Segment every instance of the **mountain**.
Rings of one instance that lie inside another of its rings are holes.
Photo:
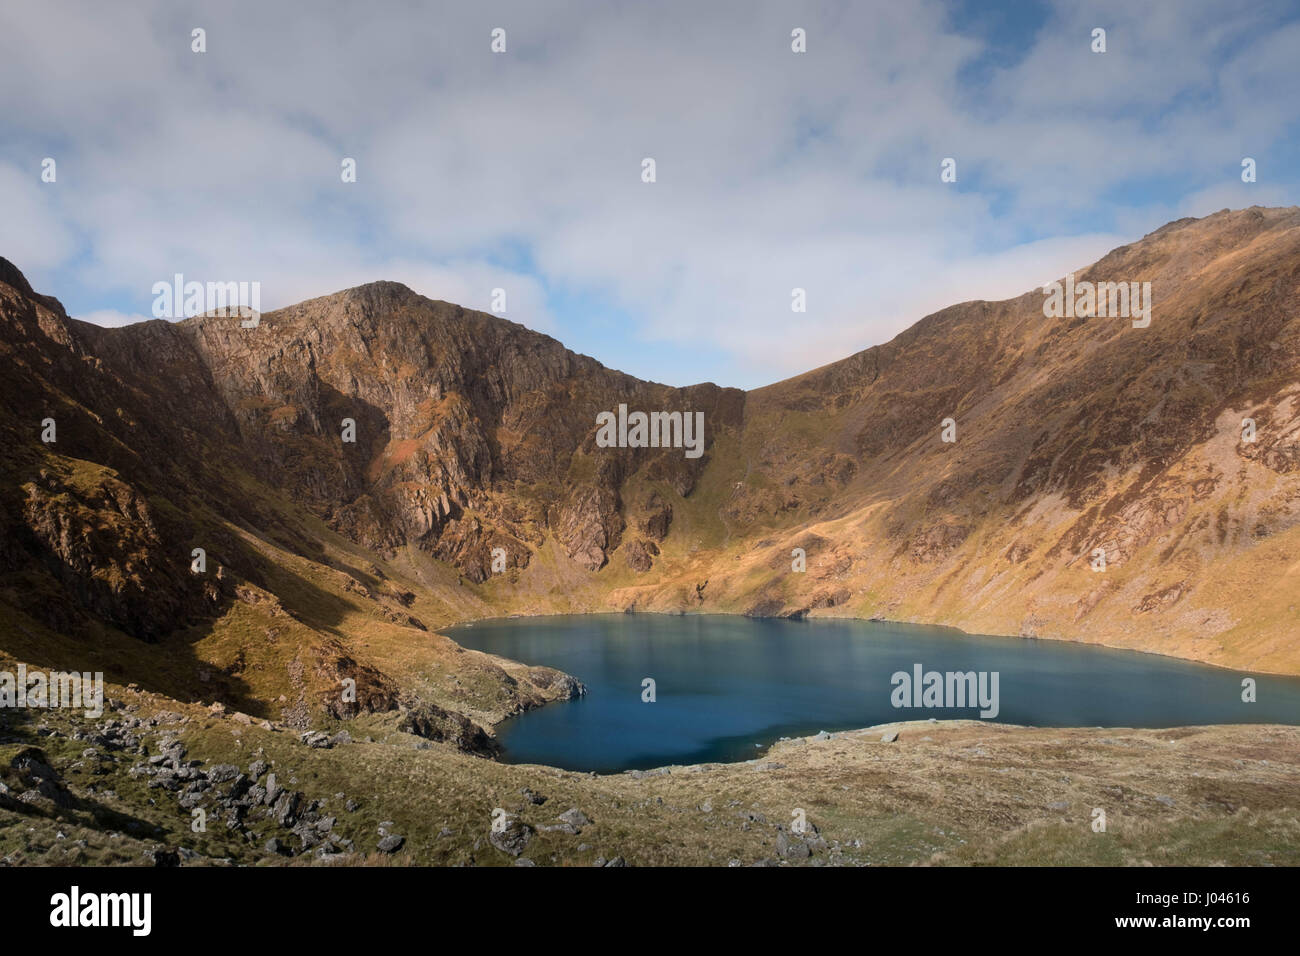
[[[1148,328],[1121,318],[1045,319],[1041,288],[1006,302],[966,302],[927,317],[887,344],[746,396],[745,453],[769,483],[747,480],[728,507],[732,522],[761,521],[787,507],[801,518],[771,536],[779,545],[753,554],[749,569],[784,560],[790,543],[808,542],[808,581],[781,576],[766,582],[771,610],[835,604],[857,614],[954,624],[973,631],[1075,639],[1170,654],[1233,666],[1294,673],[1300,666],[1300,534],[1296,530],[1300,500],[1300,321],[1300,209],[1252,209],[1173,222],[1074,275],[1077,282],[1150,282],[1154,304]],[[857,471],[842,489],[835,486],[831,455]],[[957,442],[941,442],[940,420],[956,419]],[[1091,570],[1094,550],[1106,552],[1106,571]],[[1253,441],[1244,440],[1246,418],[1255,421]]]
[[[481,726],[581,688],[568,676],[463,650],[436,631],[454,621],[505,614],[618,609],[871,617],[954,625],[970,631],[1089,641],[1264,671],[1300,673],[1300,321],[1300,209],[1253,209],[1173,222],[1074,274],[1074,282],[1151,283],[1151,324],[1116,317],[1046,318],[1041,288],[1004,302],[965,302],[926,317],[893,340],[806,374],[749,393],[709,384],[674,389],[621,374],[519,325],[378,282],[264,314],[255,329],[218,315],[108,329],[76,321],[4,259],[0,271],[0,652],[54,668],[99,669],[181,701],[210,701],[306,727],[315,714],[369,715],[483,752],[492,748]],[[599,416],[626,411],[704,413],[704,449],[604,447]],[[356,702],[338,696],[344,678],[357,680]]]

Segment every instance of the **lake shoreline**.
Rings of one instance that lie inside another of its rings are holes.
[[[610,612],[479,617],[440,631],[460,647],[529,666],[546,666],[600,691],[640,682],[646,673],[673,690],[672,709],[693,698],[688,715],[670,710],[680,727],[659,729],[608,696],[580,710],[502,729],[509,717],[493,723],[490,731],[506,749],[506,761],[551,766],[577,772],[617,773],[660,766],[745,762],[764,755],[781,740],[810,737],[820,728],[837,736],[910,721],[939,722],[972,719],[975,703],[949,700],[896,702],[884,677],[926,665],[926,672],[992,672],[994,705],[987,713],[989,725],[1113,730],[1125,728],[1168,729],[1180,727],[1295,721],[1295,675],[1258,674],[1177,656],[1078,641],[976,634],[954,627],[843,616],[804,618],[729,614]],[[1262,690],[1258,720],[1248,699],[1243,701],[1237,679],[1256,677],[1287,683]],[[816,657],[800,654],[802,628],[821,629]],[[997,674],[1002,676],[1005,723],[997,722]],[[495,625],[501,630],[480,641],[470,637]],[[511,716],[521,718],[547,708],[544,704]],[[673,619],[690,619],[691,628],[673,628]],[[606,734],[592,731],[595,726],[622,727]],[[750,639],[756,654],[743,653]]]
[[[699,617],[712,616],[757,620],[801,622],[828,621],[848,621],[951,631],[965,637],[988,637],[1102,648],[1114,651],[1133,653],[1192,663],[1225,671],[1280,678],[1300,677],[1300,671],[1271,671],[1262,669],[1234,667],[1195,657],[1066,637],[974,633],[954,625],[873,617],[867,618],[851,615],[823,614],[813,615],[754,615],[725,611],[647,611],[610,609],[569,611],[541,614],[527,614],[517,613],[461,619],[435,628],[438,633],[453,640],[445,631],[489,622],[523,619],[542,619],[572,616],[592,617],[606,615],[617,615],[665,617]]]

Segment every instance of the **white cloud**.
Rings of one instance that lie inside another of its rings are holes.
[[[987,51],[975,38],[953,34],[946,5],[731,3],[662,5],[521,2],[438,7],[320,3],[309,8],[241,2],[203,10],[209,52],[189,52],[192,15],[160,1],[122,9],[84,2],[4,6],[0,22],[0,251],[40,279],[72,272],[87,295],[147,310],[151,284],[179,272],[198,279],[261,280],[267,309],[381,278],[397,279],[428,295],[484,309],[492,287],[507,288],[510,318],[565,339],[572,317],[554,313],[546,285],[602,296],[631,324],[611,329],[606,364],[627,367],[649,342],[720,348],[753,386],[883,341],[928,312],[957,301],[1019,294],[1191,209],[1295,201],[1275,167],[1252,193],[1233,186],[1241,155],[1262,155],[1293,120],[1295,25],[1259,32],[1264,14],[1224,2],[1060,4],[1024,54],[974,86],[962,71]],[[1160,174],[1195,181],[1194,196],[1162,195],[1136,203],[1098,198]],[[41,190],[33,164],[46,154],[60,157],[58,189]],[[1094,20],[1108,25],[1108,53],[1087,51]],[[958,158],[959,187],[941,185],[937,164]],[[809,314],[790,313],[791,287],[808,288]],[[489,29],[507,28],[509,53],[489,53]],[[789,52],[792,26],[808,30],[808,53]],[[342,157],[358,160],[358,183],[339,182]],[[642,157],[657,159],[658,183],[639,182]],[[634,371],[677,383],[671,363]]]
[[[75,253],[74,231],[67,226],[65,213],[60,207],[57,181],[49,184],[41,182],[41,157],[36,157],[27,171],[0,162],[0,254],[24,269],[52,269]]]

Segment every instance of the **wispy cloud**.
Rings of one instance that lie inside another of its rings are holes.
[[[543,330],[617,368],[678,385],[703,378],[755,386],[881,341],[941,305],[972,298],[1013,296],[1193,209],[1296,202],[1296,50],[1300,24],[1286,3],[1189,2],[1016,5],[994,18],[944,3],[514,3],[445,5],[235,3],[207,9],[160,2],[118,6],[56,2],[0,9],[0,250],[82,317],[147,314],[152,283],[180,272],[195,278],[260,280],[267,309],[374,279],[397,279],[428,295],[486,309],[495,286],[508,290],[508,318]],[[1239,182],[1241,157],[1258,159],[1260,183]],[[790,312],[791,288],[807,289],[808,313]],[[57,159],[58,183],[41,183],[40,160]],[[958,182],[939,182],[942,158],[957,159]],[[507,29],[507,53],[489,51],[492,28]],[[1107,29],[1107,53],[1090,52],[1091,29]],[[340,182],[342,158],[357,159],[357,183]],[[792,28],[807,30],[808,53],[790,51]],[[207,30],[207,53],[190,52],[192,28]],[[641,160],[657,160],[657,183],[641,182]]]

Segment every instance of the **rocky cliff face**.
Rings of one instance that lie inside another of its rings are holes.
[[[687,489],[709,459],[685,459],[680,450],[664,449],[639,457],[634,449],[594,449],[596,415],[623,402],[634,408],[704,410],[714,432],[740,427],[743,394],[709,385],[672,389],[632,379],[511,322],[420,297],[401,285],[380,282],[264,315],[257,329],[245,329],[228,317],[200,317],[177,324],[149,323],[123,330],[83,330],[99,357],[155,407],[171,407],[198,439],[236,449],[258,478],[285,491],[360,544],[386,555],[409,543],[435,554],[477,582],[487,579],[492,548],[503,548],[508,567],[524,567],[548,530],[554,531],[577,564],[595,571],[606,563],[622,532],[620,486],[637,470],[665,474]]]
[[[1300,671],[1296,590],[1300,549],[1300,210],[1249,210],[1172,223],[1075,274],[1076,281],[1151,282],[1152,323],[1140,329],[1124,318],[1045,318],[1040,289],[1006,302],[967,302],[926,317],[893,341],[751,394],[707,384],[677,390],[620,374],[518,325],[378,282],[263,315],[255,330],[223,315],[105,330],[76,321],[0,259],[0,429],[7,451],[0,473],[0,606],[16,612],[0,624],[100,639],[110,631],[153,642],[179,633],[221,658],[229,684],[256,698],[258,654],[286,673],[285,708],[339,679],[287,653],[294,633],[331,659],[350,653],[382,711],[402,706],[395,672],[438,672],[423,701],[489,716],[533,705],[563,683],[462,656],[430,635],[442,622],[494,613],[623,608],[876,616],[954,624],[974,630],[1090,640],[1269,670]],[[628,409],[705,413],[705,454],[688,459],[680,448],[604,448],[596,443],[598,413]],[[203,544],[211,573],[194,572],[191,549]],[[413,641],[434,656],[418,664],[403,657]],[[57,423],[57,442],[41,441],[44,420]],[[373,645],[335,648],[362,632]]]

